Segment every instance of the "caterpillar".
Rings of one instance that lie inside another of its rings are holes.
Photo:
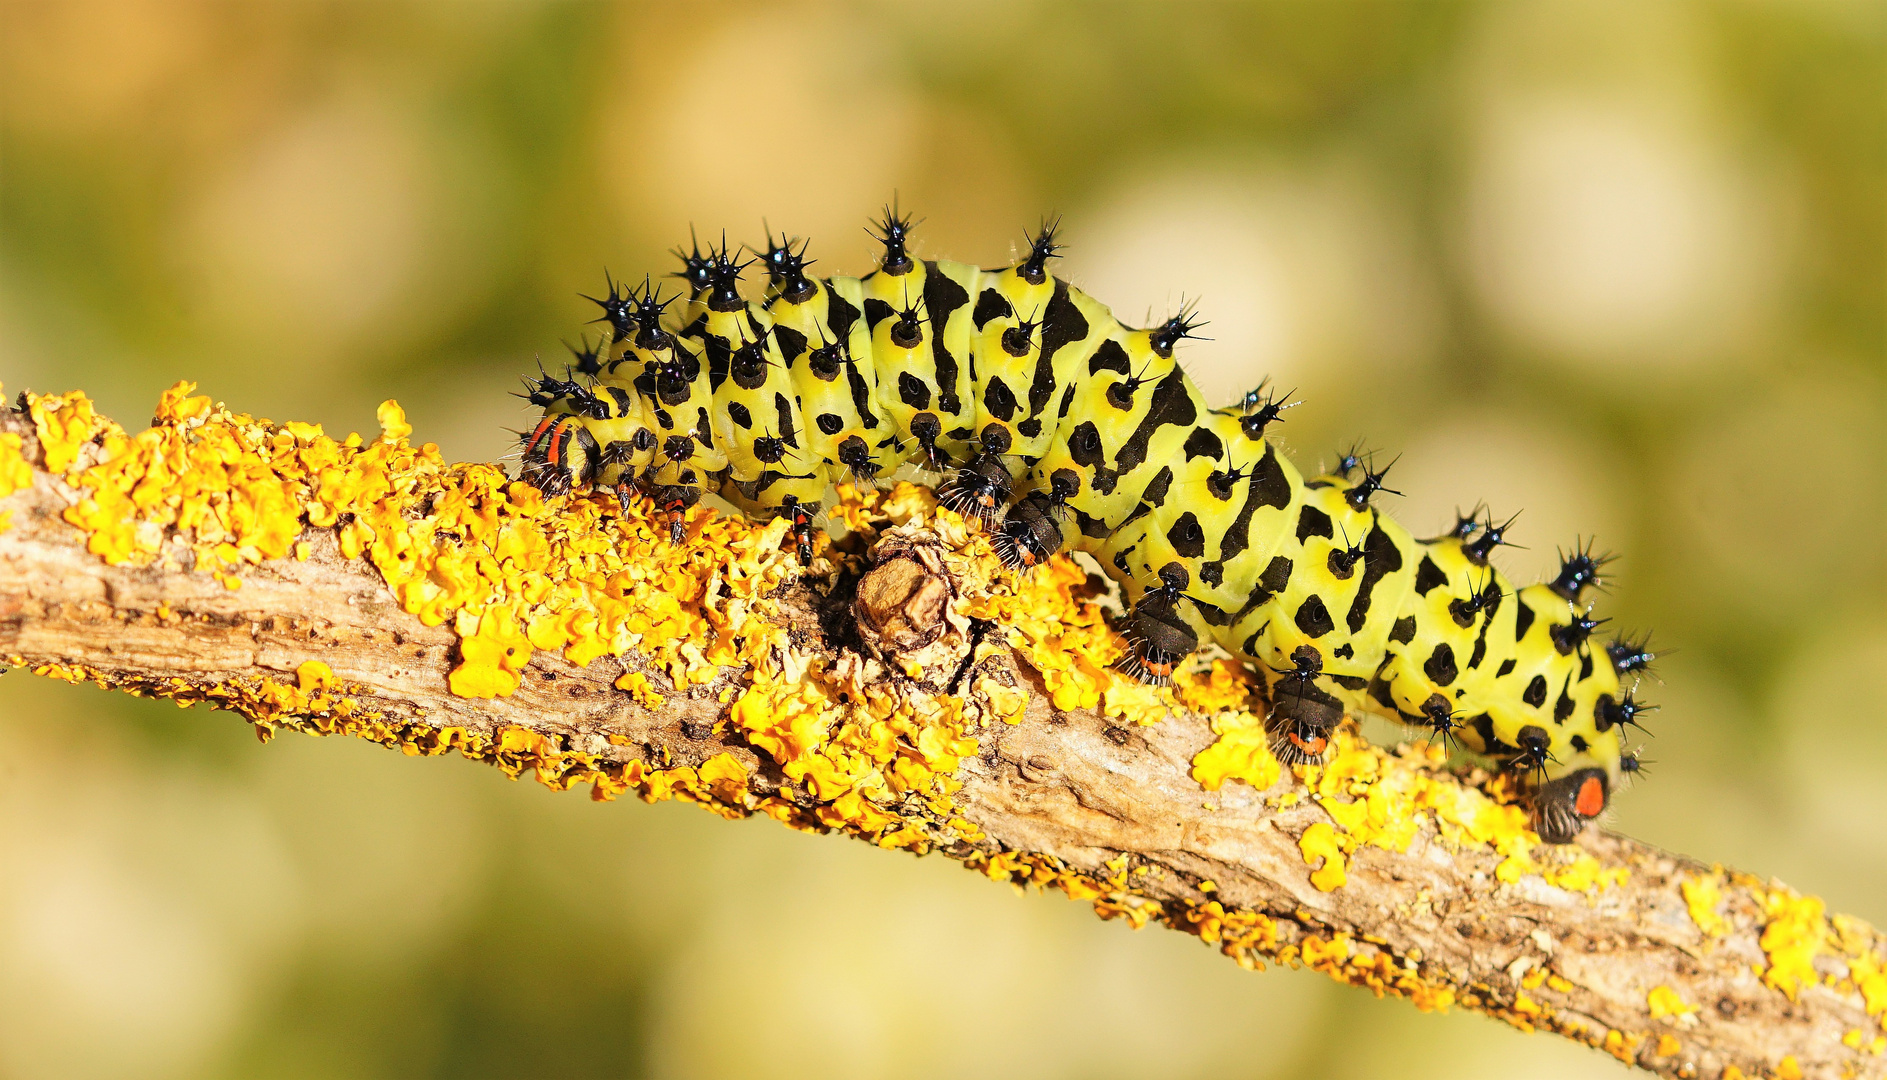
[[[1356,449],[1341,454],[1329,472],[1305,478],[1266,436],[1296,402],[1261,385],[1227,408],[1210,408],[1174,356],[1202,324],[1191,306],[1149,328],[1131,328],[1048,268],[1059,253],[1056,220],[1033,233],[1019,262],[996,270],[912,256],[911,219],[889,208],[873,233],[884,252],[865,277],[812,277],[806,242],[782,235],[744,259],[726,243],[680,250],[682,294],[606,281],[600,343],[578,346],[572,371],[526,380],[528,398],[544,415],[522,439],[522,478],[553,496],[586,485],[612,490],[625,505],[641,489],[667,513],[673,542],[684,541],[683,512],[712,490],[752,516],[788,516],[801,562],[811,561],[812,531],[830,483],[878,481],[907,465],[941,476],[939,501],[986,524],[1003,562],[1022,572],[1061,551],[1086,550],[1120,583],[1127,672],[1157,683],[1204,642],[1214,642],[1261,672],[1269,696],[1268,741],[1283,762],[1319,762],[1345,711],[1377,713],[1505,764],[1528,796],[1535,830],[1550,843],[1570,842],[1639,763],[1620,738],[1651,709],[1624,687],[1656,659],[1646,639],[1599,642],[1585,595],[1601,585],[1610,556],[1576,542],[1551,580],[1517,589],[1489,561],[1514,525],[1477,506],[1439,536],[1419,540],[1376,507],[1391,467]],[[760,301],[742,295],[742,275],[758,261],[767,281]]]

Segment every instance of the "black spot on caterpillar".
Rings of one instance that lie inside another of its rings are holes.
[[[670,514],[672,541],[683,541],[682,513],[711,489],[754,516],[788,516],[801,560],[811,560],[813,523],[833,482],[878,480],[907,465],[944,474],[939,501],[990,526],[1003,561],[1021,571],[1066,550],[1088,550],[1119,582],[1128,605],[1126,670],[1161,681],[1202,642],[1215,642],[1265,674],[1273,748],[1285,762],[1320,759],[1330,730],[1346,710],[1377,712],[1479,753],[1503,756],[1532,794],[1535,826],[1548,841],[1566,842],[1603,809],[1622,776],[1621,732],[1649,709],[1619,685],[1654,659],[1643,639],[1593,643],[1598,622],[1577,606],[1610,558],[1577,543],[1550,582],[1516,589],[1488,561],[1513,524],[1476,510],[1439,538],[1419,541],[1375,506],[1391,469],[1352,449],[1326,474],[1305,478],[1265,438],[1291,401],[1259,387],[1230,407],[1213,409],[1175,361],[1176,346],[1200,324],[1190,309],[1149,328],[1126,327],[1102,304],[1046,272],[1058,247],[1052,227],[1035,234],[1021,263],[992,270],[912,256],[909,219],[890,213],[876,227],[885,251],[876,270],[861,278],[808,276],[805,243],[781,238],[744,263],[725,246],[682,254],[685,302],[612,283],[602,299],[607,340],[577,353],[583,382],[546,376],[530,383],[528,398],[546,414],[523,440],[523,477],[552,495],[590,484],[629,500],[639,488]],[[767,277],[764,297],[742,297],[742,274],[757,261]]]

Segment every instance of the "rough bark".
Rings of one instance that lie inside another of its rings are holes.
[[[1193,759],[1216,739],[1204,719],[1180,711],[1152,725],[1124,724],[1089,709],[1057,709],[1029,664],[984,641],[997,666],[1018,676],[1028,704],[1019,724],[989,723],[955,774],[954,811],[982,834],[928,845],[994,876],[1057,884],[1111,916],[1160,921],[1206,938],[1251,967],[1266,959],[1316,967],[1338,978],[1441,1008],[1453,1003],[1586,1041],[1644,1069],[1668,1076],[1883,1076],[1877,1045],[1887,989],[1876,968],[1887,942],[1859,921],[1824,917],[1812,899],[1593,829],[1577,843],[1605,869],[1629,872],[1611,887],[1560,888],[1534,872],[1502,881],[1500,852],[1446,842],[1434,826],[1422,828],[1404,852],[1362,845],[1349,855],[1347,883],[1328,891],[1315,885],[1301,839],[1329,814],[1317,800],[1277,798],[1303,785],[1289,773],[1268,793],[1234,782],[1209,795],[1191,773]],[[248,569],[238,590],[202,572],[107,565],[61,515],[79,494],[36,466],[30,487],[0,501],[13,520],[0,537],[0,656],[45,674],[185,700],[207,700],[263,720],[257,694],[295,681],[308,660],[325,664],[356,706],[385,725],[460,728],[500,744],[505,731],[527,728],[559,748],[617,768],[635,760],[681,768],[730,753],[746,766],[749,795],[812,802],[725,720],[741,671],[648,708],[615,684],[631,668],[608,656],[581,668],[554,651],[536,651],[515,694],[482,700],[454,696],[447,681],[460,643],[450,626],[427,626],[401,608],[372,564],[343,557],[332,529],[307,528],[307,559],[276,559]],[[790,586],[775,616],[810,650],[856,670],[862,689],[909,678],[894,665],[860,658],[914,656],[962,629],[951,686],[961,690],[978,631],[953,614],[960,582],[911,539],[880,545],[873,571],[848,586],[852,615],[808,585]],[[1805,934],[1813,974],[1788,994],[1778,976]],[[0,429],[23,435],[27,460],[39,463],[30,420],[5,411]],[[516,772],[530,760],[490,755]]]

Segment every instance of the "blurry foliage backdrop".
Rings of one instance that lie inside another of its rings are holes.
[[[1197,296],[1212,326],[1183,359],[1221,400],[1269,375],[1307,400],[1281,431],[1306,468],[1356,436],[1400,458],[1392,510],[1422,535],[1480,499],[1522,517],[1508,568],[1528,581],[1581,533],[1626,554],[1602,613],[1680,650],[1658,669],[1651,778],[1617,799],[1616,828],[1692,854],[1776,874],[1877,922],[1887,918],[1887,605],[1883,605],[1884,147],[1887,101],[1883,6],[1873,3],[1062,5],[14,2],[0,3],[0,373],[8,391],[83,388],[132,425],[176,378],[259,415],[372,431],[374,405],[396,395],[424,438],[463,458],[493,459],[528,416],[507,393],[536,357],[559,364],[604,275],[667,271],[690,225],[752,243],[770,225],[809,237],[824,272],[862,272],[872,253],[862,224],[893,192],[922,215],[922,253],[997,265],[1045,211],[1065,214],[1069,277],[1132,319]],[[0,681],[0,1069],[5,1077],[1356,1077],[1615,1076],[1610,1059],[1465,1015],[1435,1020],[1299,972],[1244,973],[1190,938],[1104,924],[1065,899],[1015,897],[954,867],[673,806],[593,805],[454,760],[406,760],[365,744],[284,737],[261,749],[237,720],[14,675]]]

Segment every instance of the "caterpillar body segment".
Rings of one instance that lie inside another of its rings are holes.
[[[683,252],[685,299],[611,284],[603,305],[608,340],[576,352],[584,382],[543,376],[528,396],[545,414],[524,440],[524,478],[553,494],[591,483],[626,499],[639,487],[669,513],[674,542],[684,539],[683,512],[711,490],[752,516],[789,516],[802,560],[811,560],[814,524],[831,483],[877,481],[910,464],[940,475],[939,500],[989,524],[1004,562],[1027,569],[1064,550],[1087,550],[1123,587],[1128,672],[1161,681],[1202,644],[1213,643],[1250,662],[1266,683],[1272,748],[1286,762],[1320,760],[1345,712],[1375,712],[1510,767],[1533,801],[1535,826],[1546,840],[1566,842],[1599,813],[1636,759],[1622,755],[1621,734],[1648,710],[1623,686],[1654,659],[1645,641],[1596,642],[1582,594],[1600,582],[1606,559],[1577,544],[1552,581],[1516,589],[1489,561],[1511,525],[1476,510],[1439,538],[1418,540],[1379,508],[1392,464],[1347,451],[1329,471],[1305,478],[1266,436],[1292,400],[1259,387],[1232,408],[1212,408],[1175,360],[1176,346],[1200,326],[1190,308],[1152,328],[1124,327],[1102,304],[1046,271],[1057,245],[1046,227],[1017,265],[995,269],[912,257],[908,221],[890,213],[878,227],[885,250],[877,270],[861,278],[809,276],[805,244],[783,238],[746,263],[723,247]],[[767,279],[759,301],[742,294],[742,272],[758,261]]]

